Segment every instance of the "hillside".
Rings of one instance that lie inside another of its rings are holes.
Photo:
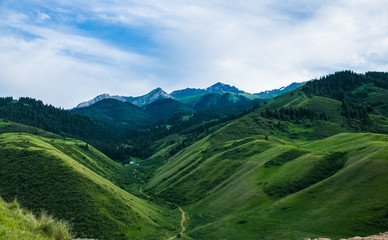
[[[191,224],[188,231],[190,236],[196,239],[220,238],[225,239],[277,239],[287,236],[287,239],[297,239],[322,236],[339,237],[375,233],[388,227],[386,218],[388,195],[384,185],[388,180],[385,173],[388,169],[388,139],[386,135],[366,134],[342,134],[314,142],[287,142],[274,138],[267,140],[260,136],[224,142],[216,145],[222,136],[221,131],[212,138],[206,139],[190,147],[172,158],[147,185],[147,189],[159,196],[187,207],[191,220]],[[373,204],[368,202],[369,197],[373,199]],[[334,231],[332,226],[338,226]],[[348,201],[352,202],[351,208]]]
[[[174,202],[184,208],[188,213],[191,219],[186,233],[195,239],[300,239],[325,236],[335,238],[374,234],[388,229],[388,193],[386,189],[388,165],[388,152],[387,119],[383,107],[387,102],[385,85],[368,74],[360,76],[351,72],[341,72],[325,77],[331,81],[344,81],[348,79],[367,78],[362,81],[355,81],[352,88],[342,89],[342,99],[336,98],[337,88],[330,89],[324,81],[320,80],[309,82],[305,86],[271,100],[251,113],[230,123],[216,132],[191,145],[169,158],[166,164],[160,167],[146,185],[145,190],[156,197]],[[377,94],[380,104],[373,104]],[[163,148],[158,155],[165,154]],[[311,87],[316,92],[308,92]]]
[[[131,179],[130,169],[113,161],[89,145],[79,140],[47,137],[26,133],[1,133],[0,138],[0,156],[1,161],[0,180],[0,196],[9,201],[16,198],[20,201],[21,205],[31,210],[35,213],[39,213],[43,210],[57,218],[67,220],[72,226],[77,237],[83,237],[103,239],[127,239],[160,238],[168,235],[174,230],[179,213],[171,211],[130,194],[117,186],[124,182],[128,183]],[[6,124],[2,123],[0,128],[4,128]],[[171,215],[175,218],[170,220]]]
[[[85,141],[94,146],[103,152],[116,160],[123,161],[125,160],[125,155],[122,150],[117,148],[117,146],[123,143],[126,136],[125,132],[120,131],[113,126],[97,120],[94,120],[88,117],[75,114],[67,110],[57,108],[51,105],[45,104],[41,101],[30,98],[24,98],[14,99],[11,97],[6,97],[4,98],[0,98],[0,119],[12,121],[31,126],[63,136],[76,138]],[[18,128],[14,128],[15,125],[7,125],[15,131],[19,131]],[[20,126],[25,129],[25,126]],[[40,130],[35,131],[40,132]]]

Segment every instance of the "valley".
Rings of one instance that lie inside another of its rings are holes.
[[[388,74],[380,72],[355,73],[350,71],[340,71],[318,79],[258,94],[248,94],[235,87],[219,83],[205,89],[182,89],[169,94],[158,88],[147,95],[136,97],[102,95],[71,110],[58,109],[33,99],[0,98],[0,195],[7,203],[17,199],[20,205],[38,216],[44,212],[65,223],[76,238],[119,239],[311,239],[324,237],[334,239],[373,235],[388,231]],[[17,236],[22,230],[38,239],[53,239],[27,225],[28,231],[5,225],[7,231]],[[18,216],[15,221],[35,222]],[[0,217],[0,222],[10,221]]]

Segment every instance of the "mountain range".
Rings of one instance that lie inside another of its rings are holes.
[[[105,95],[88,105],[70,110],[59,109],[32,98],[0,98],[0,203],[0,235],[12,240],[21,239],[72,239],[77,238],[117,240],[138,239],[304,239],[326,238],[339,239],[355,236],[365,236],[388,231],[388,73],[378,72],[355,73],[351,71],[341,71],[307,82],[258,94],[261,98],[255,98],[233,87],[217,84],[210,89],[185,89],[168,94],[157,88],[151,95],[134,98]]]
[[[145,128],[159,124],[164,123],[169,126],[173,126],[180,125],[189,118],[207,120],[214,118],[224,118],[232,114],[239,114],[250,109],[265,100],[282,93],[289,91],[303,85],[294,83],[287,87],[276,90],[268,91],[267,95],[261,94],[262,99],[253,94],[246,93],[233,86],[223,84],[219,82],[205,89],[187,89],[175,91],[169,94],[160,88],[154,89],[149,93],[139,97],[112,96],[105,94],[100,95],[89,101],[81,103],[75,108],[71,110],[71,112],[97,120],[102,121],[125,131],[133,131],[134,129]]]
[[[256,98],[265,99],[269,99],[302,86],[305,83],[292,83],[291,85],[277,89],[265,91],[260,93],[252,94],[247,93],[233,86],[219,82],[205,89],[189,88],[174,91],[169,94],[162,89],[161,88],[157,88],[146,94],[141,96],[135,97],[127,96],[123,96],[104,94],[99,95],[89,101],[83,102],[77,105],[76,108],[80,108],[87,107],[96,103],[104,99],[115,99],[119,101],[126,102],[130,102],[138,106],[142,107],[153,102],[161,99],[172,98],[182,101],[183,103],[187,103],[187,98],[192,97],[200,97],[207,94],[214,93],[228,93],[239,94],[251,99]]]

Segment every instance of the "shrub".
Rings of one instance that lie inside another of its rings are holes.
[[[326,156],[318,163],[307,173],[302,177],[298,179],[280,184],[276,184],[266,187],[264,190],[269,196],[282,197],[286,196],[304,189],[325,179],[333,175],[343,168],[346,162],[347,158],[347,153],[343,152],[336,152]]]
[[[276,166],[282,165],[283,164],[287,162],[295,159],[307,153],[307,152],[302,150],[296,149],[291,149],[291,150],[284,152],[281,154],[270,160],[265,163],[265,167]]]

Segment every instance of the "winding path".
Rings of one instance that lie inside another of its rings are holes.
[[[180,227],[181,229],[179,233],[175,236],[170,237],[166,240],[173,240],[178,238],[182,238],[184,235],[185,230],[186,232],[186,228],[187,214],[179,205],[178,208],[181,213]]]
[[[186,221],[186,217],[187,215],[185,211],[179,206],[180,207],[178,207],[181,213],[181,220],[180,222],[181,230],[179,234],[180,236],[184,236],[183,235],[186,229],[185,225]]]

